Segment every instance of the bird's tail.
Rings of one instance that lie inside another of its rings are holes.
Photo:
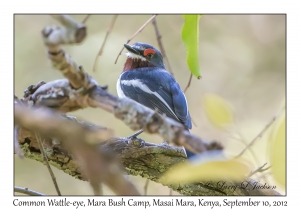
[[[188,159],[196,155],[195,153],[194,153],[182,146],[183,150],[184,150],[186,155]]]
[[[184,147],[182,147],[185,151],[186,155],[188,159],[196,155],[196,154],[189,150]],[[186,129],[189,133],[189,129],[186,128]]]

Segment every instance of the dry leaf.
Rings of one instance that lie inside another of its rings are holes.
[[[204,96],[204,107],[205,113],[210,121],[214,125],[218,128],[222,128],[227,125],[231,124],[233,121],[233,113],[232,108],[228,102],[219,96],[214,94],[208,94]]]
[[[251,171],[248,165],[240,159],[231,159],[229,160],[213,151],[211,152],[206,152],[193,158],[192,161],[188,161],[176,165],[169,170],[164,175],[161,179],[162,183],[166,183],[170,184],[179,182],[188,183],[200,181],[213,180],[220,180],[229,179],[233,181],[243,179]]]

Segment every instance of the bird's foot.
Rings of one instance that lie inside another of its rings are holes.
[[[169,142],[168,142],[164,140],[162,144],[163,145],[169,145]]]
[[[139,138],[136,137],[141,134],[143,131],[144,130],[139,130],[139,131],[125,138],[128,140],[128,144],[138,147],[141,147],[145,145],[145,141]]]
[[[137,138],[130,138],[132,139],[128,139],[128,144],[133,146],[136,147],[144,147],[145,145],[145,141],[143,139]]]
[[[137,138],[137,136],[141,134],[143,131],[144,130],[139,130],[139,131],[125,138],[127,139],[131,140],[129,139],[133,139]]]

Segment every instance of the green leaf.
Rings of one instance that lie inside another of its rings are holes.
[[[189,68],[192,74],[199,79],[201,78],[199,61],[198,57],[198,53],[199,33],[199,20],[202,15],[182,15],[185,20],[182,30],[182,39],[186,48],[187,55],[186,60]]]

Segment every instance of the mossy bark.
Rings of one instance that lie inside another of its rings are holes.
[[[221,196],[228,195],[228,196],[237,195],[245,196],[246,195],[279,195],[276,191],[265,189],[253,189],[256,182],[251,179],[245,179],[245,183],[249,183],[246,188],[241,186],[241,183],[235,183],[228,180],[225,181],[227,186],[236,186],[235,191],[231,188],[226,189],[220,187],[220,182],[215,181],[207,182],[201,182],[185,184],[182,183],[174,184],[161,183],[160,177],[175,164],[186,161],[185,156],[180,148],[168,145],[169,144],[154,144],[145,142],[141,139],[137,139],[133,142],[123,138],[114,138],[99,145],[99,150],[116,154],[119,160],[124,167],[124,172],[130,175],[142,177],[162,184],[169,187],[183,195]],[[80,180],[86,181],[80,172],[80,168],[77,166],[76,161],[72,155],[55,140],[48,139],[44,139],[44,145],[49,161],[51,165]],[[37,144],[34,133],[23,128],[20,128],[18,132],[18,140],[25,157],[34,160],[38,161],[43,163],[43,159]]]

